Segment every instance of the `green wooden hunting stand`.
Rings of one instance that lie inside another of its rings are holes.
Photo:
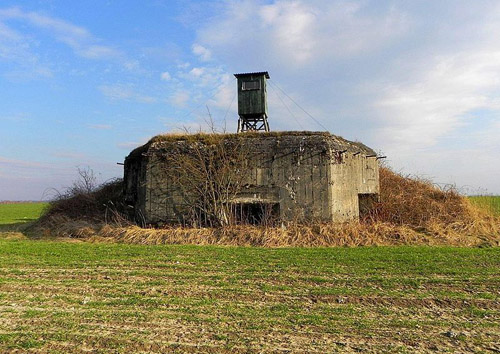
[[[251,73],[242,73],[233,75],[237,78],[238,92],[238,113],[239,117],[237,133],[249,131],[269,131],[269,125],[267,119],[268,115],[267,102],[267,96],[266,79],[270,78],[268,72],[255,72]]]

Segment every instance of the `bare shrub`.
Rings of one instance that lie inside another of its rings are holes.
[[[123,188],[122,179],[114,179],[99,185],[96,177],[92,169],[88,168],[78,170],[79,179],[74,182],[72,186],[68,188],[63,192],[57,192],[56,196],[50,202],[46,211],[39,220],[38,224],[47,223],[50,218],[56,217],[63,217],[70,220],[81,220],[89,222],[104,222],[117,220],[122,218],[123,202]]]
[[[375,204],[368,216],[373,221],[387,222],[398,225],[406,225],[411,227],[420,228],[424,227],[429,221],[438,220],[446,225],[457,220],[468,216],[468,209],[463,197],[452,186],[445,189],[440,189],[430,181],[419,177],[404,176],[386,167],[381,167],[379,171],[380,175],[380,202]]]
[[[67,193],[74,195],[79,194],[89,194],[96,190],[98,186],[97,177],[94,172],[89,166],[85,168],[78,168],[77,170],[79,177],[68,190]]]
[[[164,174],[172,187],[171,191],[177,198],[181,198],[186,210],[184,223],[189,225],[217,227],[235,224],[234,209],[232,201],[243,188],[248,169],[247,155],[242,136],[233,136],[229,138],[216,134],[197,134],[192,136],[187,135],[185,140],[173,141],[166,147],[167,151],[161,155],[159,162],[163,168]]]
[[[465,197],[461,195],[451,186],[444,188],[439,188],[430,181],[422,178],[407,176],[397,173],[386,167],[380,167],[380,202],[376,203],[363,222],[368,223],[388,223],[392,225],[409,227],[417,231],[447,237],[452,234],[456,236],[463,235],[472,235],[480,237],[500,236],[500,223],[499,219],[475,206]]]

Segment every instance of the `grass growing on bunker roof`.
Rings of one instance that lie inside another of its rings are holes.
[[[163,143],[174,143],[178,142],[189,143],[200,143],[206,145],[211,145],[220,143],[224,141],[242,141],[248,139],[286,138],[289,137],[318,137],[327,138],[331,146],[334,150],[340,151],[347,150],[353,153],[361,152],[368,155],[372,155],[376,154],[373,150],[360,142],[356,141],[350,141],[340,136],[337,136],[327,132],[295,131],[274,131],[272,132],[256,132],[234,133],[171,133],[158,135],[152,138],[145,144],[136,148],[129,154],[128,159],[134,159],[139,158],[151,148],[155,146],[159,146]]]
[[[182,140],[193,141],[218,141],[224,139],[234,139],[257,138],[279,137],[290,136],[335,136],[328,132],[297,131],[274,131],[272,132],[256,132],[234,133],[196,133],[192,134],[178,133],[163,134],[153,137],[150,141],[154,142],[165,141],[178,141]]]

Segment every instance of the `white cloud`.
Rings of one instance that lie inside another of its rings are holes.
[[[258,1],[246,1],[229,2],[221,15],[208,22],[198,33],[198,42],[224,60],[231,61],[239,60],[241,64],[248,67],[259,66],[285,66],[293,68],[302,67],[318,62],[325,62],[340,58],[347,58],[359,54],[379,50],[395,39],[399,38],[407,31],[408,21],[405,14],[394,9],[388,11],[381,16],[371,16],[364,11],[363,2],[325,1],[276,1],[270,4],[263,4]]]
[[[193,53],[199,57],[202,61],[207,61],[211,59],[211,52],[206,48],[201,45],[195,43],[194,45],[193,43],[192,49]]]
[[[178,107],[186,107],[186,105],[190,98],[190,96],[189,92],[185,91],[176,91],[170,98],[170,102],[174,105]]]
[[[121,55],[117,50],[108,46],[98,45],[86,45],[74,48],[78,54],[86,58],[91,59],[113,58]],[[126,67],[130,69],[136,65],[127,61]]]
[[[40,49],[40,43],[44,44],[40,39],[41,31],[47,32],[49,36],[71,48],[75,55],[91,60],[111,60],[120,64],[126,71],[141,71],[139,61],[130,59],[120,50],[112,46],[103,43],[104,41],[95,36],[87,29],[56,17],[36,12],[24,11],[18,7],[0,9],[0,57],[11,61],[22,67],[8,74],[13,79],[21,78],[48,77],[52,76],[50,65],[42,63],[37,53]],[[14,30],[8,25],[15,21],[23,23],[22,29],[23,33]],[[30,26],[33,30],[30,34]]]
[[[197,67],[195,67],[188,73],[195,78],[198,78],[202,76],[205,72],[205,68]]]
[[[62,20],[39,14],[35,12],[25,12],[17,7],[12,7],[10,8],[0,9],[0,19],[21,19],[26,20],[39,27],[56,30],[59,33],[66,33],[67,38],[85,38],[90,36],[89,32],[85,29],[66,22]]]
[[[275,42],[281,51],[285,52],[299,63],[307,61],[311,58],[313,49],[316,44],[317,38],[314,32],[314,26],[318,17],[315,10],[299,2],[278,2],[274,4],[262,6],[259,11],[261,23],[261,27],[270,32],[273,42]]]
[[[171,79],[171,74],[170,76],[169,72],[162,72],[160,76],[161,80],[166,81],[172,80]]]
[[[426,70],[412,73],[414,81],[410,84],[394,84],[385,90],[383,97],[375,106],[381,117],[379,122],[384,126],[379,131],[379,138],[388,147],[404,147],[410,149],[420,146],[431,146],[437,142],[440,137],[455,130],[464,124],[468,112],[479,109],[491,109],[498,110],[500,107],[496,93],[500,87],[500,47],[499,50],[493,49],[486,49],[480,52],[463,52],[434,58],[431,66]]]
[[[5,72],[4,76],[13,81],[38,78],[45,78],[52,77],[53,74],[49,64],[43,62],[37,54],[33,50],[37,45],[36,41],[10,28],[3,23],[0,16],[0,60],[7,61],[15,64],[15,68]]]
[[[231,74],[230,76],[221,66],[212,65],[210,66],[201,66],[195,67],[188,71],[179,71],[177,74],[178,77],[188,80],[196,86],[199,87],[203,87],[206,92],[206,88],[212,89],[218,87],[221,85],[225,84],[233,78]]]
[[[11,8],[0,9],[0,20],[23,20],[34,26],[47,30],[53,34],[58,40],[68,45],[79,55],[86,58],[92,59],[113,58],[122,55],[119,51],[111,47],[95,43],[99,41],[86,29],[63,20],[34,12],[26,12],[16,7]]]
[[[482,187],[499,194],[500,166],[497,162],[500,151],[498,136],[500,125],[496,118],[500,113],[500,45],[490,34],[500,31],[500,13],[498,6],[485,11],[479,22],[462,20],[461,26],[467,29],[474,28],[473,32],[466,31],[471,38],[464,39],[465,33],[447,32],[436,32],[436,44],[430,40],[429,48],[423,47],[406,62],[399,60],[400,71],[388,82],[378,82],[379,87],[384,87],[374,99],[373,118],[377,126],[374,130],[375,141],[391,158],[396,167],[415,172],[428,174],[438,182],[447,183],[457,183],[459,188],[466,186],[469,192],[476,192]],[[440,48],[441,42],[454,43],[451,47]]]
[[[177,67],[180,69],[188,69],[186,68],[190,67],[191,64],[188,62],[183,62],[178,64],[177,63]]]
[[[232,104],[233,111],[236,112],[237,104],[235,104],[236,98],[236,86],[233,80],[227,79],[222,79],[215,95],[212,101],[217,107],[226,109]]]
[[[112,100],[130,100],[135,101],[141,103],[153,103],[158,100],[154,97],[142,94],[136,92],[132,86],[126,85],[117,84],[115,85],[105,85],[99,86],[99,90],[108,98]]]
[[[236,93],[235,81],[234,76],[226,72],[221,66],[211,65],[212,66],[195,67],[188,71],[178,71],[177,76],[189,81],[192,85],[189,89],[190,95],[195,99],[201,103],[205,103],[224,110],[223,112],[217,112],[224,114],[234,98]]]
[[[4,24],[1,21],[0,24],[0,38],[2,38],[4,40],[15,40],[15,41],[23,39],[23,36],[21,35],[17,32],[8,27]]]

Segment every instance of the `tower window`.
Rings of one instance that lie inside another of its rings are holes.
[[[260,81],[256,80],[254,81],[243,81],[242,84],[242,90],[259,90],[260,88]]]

